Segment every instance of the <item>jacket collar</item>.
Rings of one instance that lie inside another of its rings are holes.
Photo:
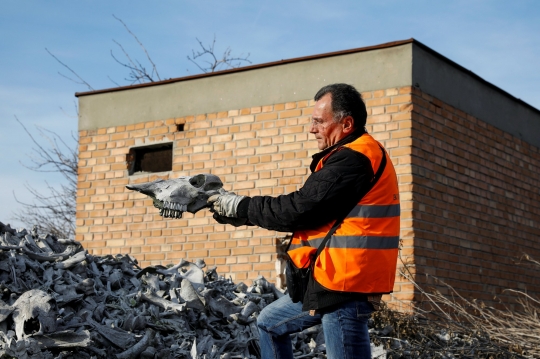
[[[354,132],[342,139],[337,143],[313,155],[312,158],[313,159],[310,168],[311,172],[314,172],[319,161],[335,149],[339,147],[352,142],[363,135],[366,132],[363,127],[355,130]]]

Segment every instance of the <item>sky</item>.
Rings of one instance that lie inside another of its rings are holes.
[[[113,59],[111,53],[122,62],[126,60],[119,45],[133,58],[150,68],[145,53],[119,20],[123,21],[144,46],[156,66],[161,80],[202,73],[198,67],[188,60],[187,56],[200,49],[197,39],[207,46],[215,39],[215,52],[220,55],[229,47],[234,57],[246,57],[255,64],[368,46],[413,38],[514,96],[540,109],[540,0],[446,0],[374,0],[370,1],[352,0],[258,0],[156,0],[152,1],[132,0],[0,0],[0,222],[9,223],[14,227],[25,226],[16,214],[22,207],[17,201],[29,203],[33,200],[26,187],[30,186],[46,195],[47,185],[58,186],[64,180],[56,173],[39,173],[29,169],[34,146],[22,125],[44,146],[49,146],[39,133],[40,128],[57,134],[72,147],[77,146],[71,137],[77,135],[77,100],[74,93],[129,85],[129,71]]]

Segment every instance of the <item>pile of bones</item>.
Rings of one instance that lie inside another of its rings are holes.
[[[260,358],[256,317],[264,307],[285,294],[264,278],[259,276],[250,287],[243,283],[236,284],[217,273],[216,268],[207,268],[203,260],[192,263],[184,260],[172,267],[156,266],[141,268],[134,257],[123,255],[98,257],[87,253],[80,243],[37,232],[35,226],[30,232],[25,229],[16,230],[0,222],[0,358],[64,359],[75,358],[158,359],[177,358],[195,359]],[[369,323],[373,358],[444,358],[465,357],[479,357],[516,358],[520,356],[492,345],[489,340],[480,346],[487,354],[479,356],[479,341],[463,341],[460,335],[449,336],[446,331],[433,329],[430,323],[420,323],[416,316],[398,315],[387,308],[376,313]],[[206,207],[208,197],[223,191],[220,178],[207,173],[170,180],[160,180],[126,187],[151,197],[163,218],[180,218],[185,211],[194,213]],[[291,335],[295,358],[326,358],[323,331],[319,325]]]
[[[183,261],[172,267],[155,266],[140,268],[134,258],[124,255],[98,257],[88,254],[79,243],[21,229],[16,230],[0,223],[0,359],[9,358],[33,359],[132,358],[158,359],[179,358],[193,359],[260,358],[256,317],[265,306],[285,294],[262,277],[256,278],[250,287],[243,283],[236,284],[217,273],[215,268],[207,268],[202,260],[192,263]],[[374,315],[369,323],[373,358],[525,358],[519,354],[508,352],[477,333],[468,332],[449,334],[440,323],[422,321],[420,317],[397,313],[385,307]],[[326,358],[323,331],[319,325],[291,335],[295,358]]]
[[[236,284],[217,273],[215,268],[207,268],[203,260],[194,263],[183,261],[172,267],[156,266],[140,268],[134,258],[128,255],[104,256],[100,257],[91,255],[76,241],[59,239],[51,235],[38,234],[35,230],[15,229],[0,223],[0,358],[208,358],[258,358],[260,354],[256,318],[261,309],[284,294],[264,278],[259,276],[250,287],[243,283]],[[294,335],[295,357],[324,357],[324,339],[319,326]]]

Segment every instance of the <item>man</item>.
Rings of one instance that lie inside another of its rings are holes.
[[[288,252],[294,265],[300,268],[313,265],[313,273],[303,302],[293,303],[289,296],[284,296],[263,309],[256,322],[259,328],[262,358],[294,358],[289,335],[322,322],[328,359],[371,358],[367,321],[382,295],[391,292],[394,284],[399,238],[399,199],[397,179],[392,162],[380,144],[365,131],[367,112],[359,92],[352,86],[345,84],[333,84],[324,87],[316,94],[310,130],[317,141],[320,152],[314,155],[310,168],[312,172],[301,189],[292,193],[276,197],[264,196],[246,197],[228,193],[212,196],[209,200],[215,212],[214,217],[218,222],[236,225],[251,224],[267,229],[294,233]],[[346,216],[313,264],[311,257],[337,219]]]

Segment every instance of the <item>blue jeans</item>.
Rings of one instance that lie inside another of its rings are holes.
[[[367,323],[373,309],[372,305],[366,301],[351,301],[323,310],[318,314],[310,317],[309,312],[302,311],[302,303],[293,303],[287,294],[264,308],[257,318],[257,325],[259,329],[262,359],[293,359],[293,353],[291,340],[289,335],[303,330],[312,326],[322,323],[328,359],[371,359],[370,342]]]

